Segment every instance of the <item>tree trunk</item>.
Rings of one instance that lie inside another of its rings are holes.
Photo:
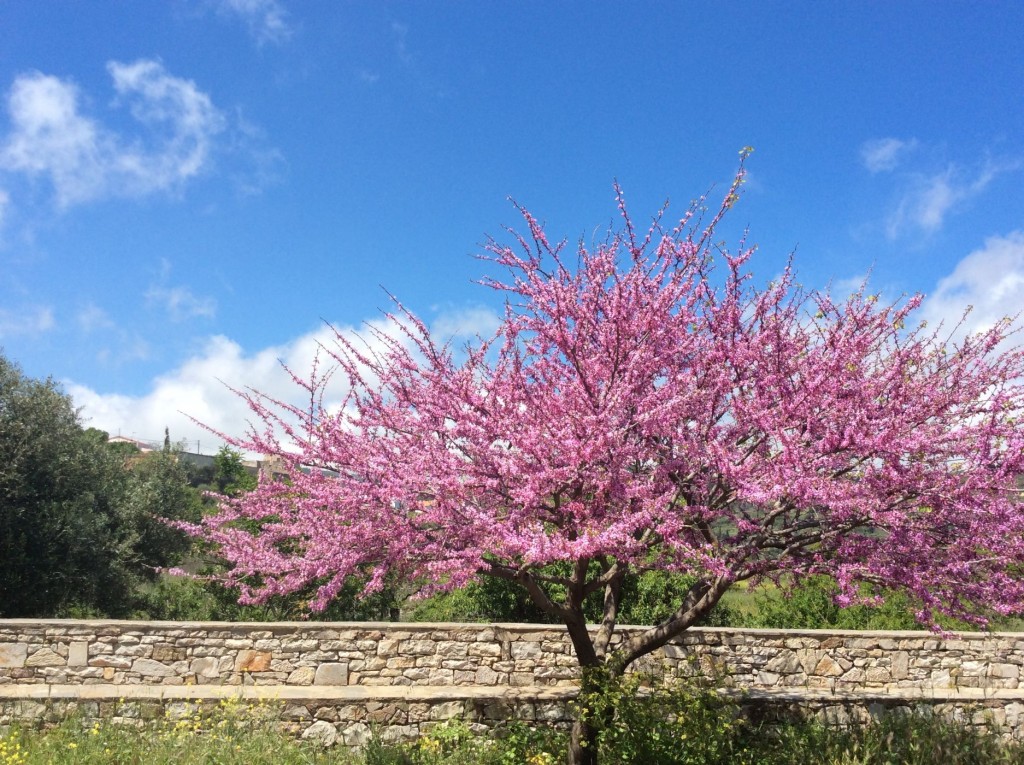
[[[598,750],[598,738],[601,730],[609,728],[614,722],[616,696],[614,686],[616,680],[622,676],[622,669],[614,665],[601,665],[582,668],[577,708],[578,716],[572,727],[569,746],[568,761],[569,765],[597,765],[599,759]]]
[[[581,717],[574,722],[571,732],[568,755],[568,765],[597,765],[598,761],[597,742],[597,730]]]

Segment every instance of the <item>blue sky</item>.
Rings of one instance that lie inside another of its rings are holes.
[[[968,303],[976,306],[970,326],[979,327],[1024,305],[1024,59],[1019,53],[1024,3],[792,3],[344,2],[320,0],[172,0],[153,3],[9,1],[0,6],[0,347],[30,375],[60,379],[91,425],[145,439],[160,439],[165,428],[207,452],[217,441],[186,419],[182,411],[229,433],[241,432],[246,415],[225,385],[289,394],[278,358],[304,369],[328,320],[344,330],[377,319],[388,289],[442,333],[467,334],[494,327],[496,296],[472,282],[489,268],[472,256],[486,236],[518,223],[509,196],[531,209],[556,237],[588,237],[614,220],[613,178],[623,184],[634,217],[643,221],[668,197],[679,215],[702,192],[724,193],[741,148],[751,144],[750,181],[724,232],[734,240],[745,226],[760,249],[752,265],[761,282],[776,275],[792,250],[802,284],[842,292],[871,272],[871,288],[893,297],[923,291],[927,318],[956,320]]]

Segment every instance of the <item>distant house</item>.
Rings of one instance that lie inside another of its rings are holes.
[[[119,435],[108,437],[108,444],[127,444],[133,446],[143,453],[151,452],[161,447],[156,442],[144,441]]]
[[[253,476],[258,475],[261,471],[275,479],[283,479],[288,477],[284,462],[279,456],[267,455],[261,460],[243,459],[242,464],[246,472]],[[108,437],[108,444],[125,444],[136,448],[138,453],[125,456],[128,464],[133,464],[146,454],[162,450],[164,446],[163,442],[142,440],[118,435]],[[214,466],[215,455],[192,452],[175,449],[174,454],[179,461],[201,468],[210,468]],[[315,469],[327,476],[337,476],[338,472],[328,468],[319,468],[303,465],[300,470],[307,473]]]

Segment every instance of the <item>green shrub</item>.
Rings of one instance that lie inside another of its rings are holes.
[[[750,626],[773,628],[813,629],[888,630],[908,630],[921,629],[913,614],[915,609],[907,597],[900,593],[886,593],[884,603],[877,607],[861,605],[841,607],[834,602],[839,587],[833,578],[825,576],[812,576],[802,580],[790,591],[766,590],[756,595],[757,611]]]
[[[717,693],[709,683],[700,679],[685,680],[668,685],[641,675],[630,675],[620,679],[591,675],[576,702],[578,712],[598,728],[599,761],[613,765],[644,763],[651,765],[713,765],[731,763],[738,765],[760,762],[750,746],[749,727],[736,704]]]
[[[768,765],[789,765],[794,762],[825,765],[1019,765],[1024,764],[1024,751],[1019,743],[1009,743],[1002,740],[992,731],[978,729],[945,720],[923,709],[912,712],[890,712],[866,725],[855,726],[846,730],[825,727],[819,723],[794,721],[765,730],[760,761]]]
[[[493,577],[484,576],[463,588],[414,602],[405,617],[418,622],[495,622],[527,623],[560,623],[556,618],[540,609],[525,590],[515,583]],[[660,623],[678,608],[683,596],[695,579],[690,576],[659,571],[648,571],[627,576],[622,586],[621,603],[618,619],[619,624],[650,625]],[[741,617],[725,603],[718,603],[702,624],[710,626],[734,626],[740,623]],[[603,593],[597,591],[586,602],[584,612],[589,622],[597,623],[602,619]],[[564,591],[549,585],[549,596],[558,601],[564,600]],[[558,566],[551,566],[554,574],[560,573]]]

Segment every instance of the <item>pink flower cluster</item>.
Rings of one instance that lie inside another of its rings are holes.
[[[624,648],[628,662],[694,623],[736,581],[791,574],[830,573],[839,579],[844,599],[863,598],[865,585],[906,589],[923,604],[923,615],[1019,611],[1024,603],[1024,513],[1015,481],[1024,471],[1023,391],[1024,353],[998,350],[1012,329],[1009,321],[955,343],[948,328],[914,326],[920,298],[885,306],[863,290],[840,302],[796,287],[790,270],[761,290],[752,286],[747,266],[753,248],[721,251],[713,232],[742,183],[742,169],[716,218],[705,227],[692,212],[671,229],[657,222],[640,238],[618,194],[625,226],[594,248],[551,246],[536,219],[522,211],[529,233],[509,246],[490,240],[485,258],[503,270],[504,279],[483,282],[507,297],[504,320],[495,336],[462,350],[443,343],[398,302],[387,329],[370,328],[364,343],[340,333],[325,355],[349,391],[340,406],[323,406],[323,369],[295,379],[305,394],[302,406],[244,393],[257,419],[267,426],[237,445],[280,457],[288,468],[288,480],[265,478],[254,492],[229,501],[192,531],[216,543],[232,567],[229,577],[252,600],[317,584],[316,608],[326,604],[350,575],[368,577],[370,590],[395,576],[450,589],[484,573],[516,581],[570,626],[582,662],[602,656],[615,623],[621,580],[630,571],[658,568],[697,575],[674,617]],[[605,628],[588,654],[577,629],[583,597],[605,592]],[[563,584],[565,602],[549,599],[544,584]]]

